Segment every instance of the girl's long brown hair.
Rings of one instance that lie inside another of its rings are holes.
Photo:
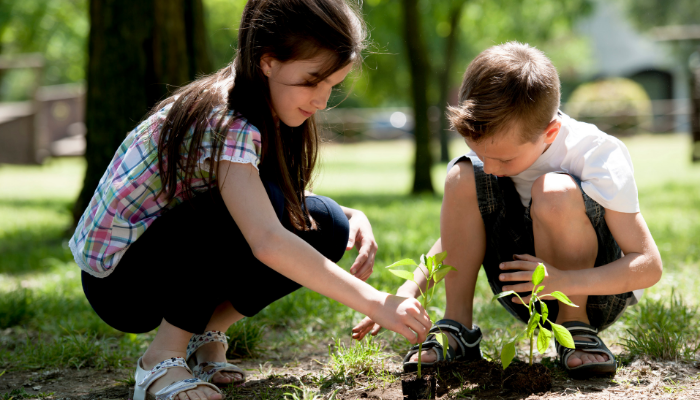
[[[158,144],[159,171],[163,184],[162,193],[169,202],[176,194],[178,180],[183,180],[186,199],[193,195],[191,183],[206,126],[213,123],[212,154],[218,160],[229,126],[238,118],[243,118],[260,131],[262,142],[260,177],[279,184],[285,198],[285,209],[293,228],[307,230],[308,213],[305,209],[305,191],[311,182],[318,157],[319,137],[313,115],[298,127],[289,127],[280,120],[278,125],[273,117],[268,82],[260,67],[261,57],[267,54],[282,62],[323,57],[327,60],[325,67],[311,84],[323,81],[332,74],[352,62],[360,63],[366,35],[364,23],[357,9],[342,0],[249,0],[244,10],[239,30],[236,56],[231,64],[215,73],[197,80],[178,90],[172,96],[156,105],[151,114],[173,102],[162,128]],[[209,171],[208,185],[215,183],[217,166],[213,159]],[[224,107],[217,121],[211,121],[211,114],[215,107]],[[228,120],[222,118],[231,109],[235,117]]]

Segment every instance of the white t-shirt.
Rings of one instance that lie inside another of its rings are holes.
[[[618,139],[601,131],[594,125],[577,121],[561,112],[562,127],[554,142],[528,169],[517,175],[511,176],[522,203],[526,208],[530,203],[532,186],[535,180],[546,173],[555,172],[564,172],[575,176],[582,180],[581,186],[584,192],[591,198],[607,209],[628,213],[635,213],[640,211],[632,161],[626,146]],[[642,295],[643,289],[634,291],[633,305]],[[476,155],[473,151],[468,155]]]
[[[632,162],[627,148],[620,140],[601,131],[594,125],[577,121],[562,113],[560,116],[562,123],[560,131],[552,144],[528,169],[517,175],[511,176],[522,203],[525,207],[529,206],[532,186],[535,180],[545,174],[552,172],[564,172],[578,177],[582,182],[582,189],[587,195],[607,209],[628,213],[639,212],[638,195]],[[473,151],[467,155],[476,156]]]

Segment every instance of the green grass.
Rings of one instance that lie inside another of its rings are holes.
[[[66,336],[66,330],[79,338],[96,337],[116,340],[107,347],[117,355],[135,357],[153,334],[125,335],[106,325],[94,313],[82,293],[79,271],[67,247],[66,230],[70,222],[70,208],[81,186],[85,163],[80,159],[57,159],[40,166],[0,166],[0,317],[0,325],[20,325],[13,330],[39,335],[45,347]],[[374,273],[367,282],[382,290],[393,292],[403,282],[383,268],[399,258],[416,258],[427,251],[439,235],[439,216],[445,164],[437,164],[432,171],[437,195],[410,196],[413,145],[408,142],[374,142],[342,145],[330,144],[323,149],[323,165],[315,186],[316,193],[332,197],[342,205],[363,210],[370,219],[379,247]],[[667,298],[673,289],[686,308],[700,305],[694,293],[700,282],[697,271],[700,264],[700,166],[689,163],[690,139],[686,135],[636,136],[625,140],[634,160],[642,212],[661,251],[665,269],[661,282],[646,292],[643,303]],[[304,288],[268,307],[248,322],[250,327],[265,326],[266,340],[256,342],[262,352],[311,343],[323,349],[336,337],[345,337],[362,316],[342,305]],[[511,336],[516,323],[504,310],[491,300],[491,291],[481,273],[475,303],[475,321],[486,332],[483,348],[494,353],[500,341]],[[18,368],[23,352],[30,354],[33,349],[16,342],[11,349],[0,345],[0,367]],[[633,314],[629,312],[622,322],[604,333],[604,338],[615,340],[626,335],[625,330],[633,326]],[[382,336],[396,353],[405,353],[408,342],[387,331]],[[434,318],[441,316],[444,309],[444,285],[439,285],[430,313]],[[349,268],[357,253],[354,249],[339,262],[342,267]],[[30,364],[69,361],[55,354],[53,360],[25,359]],[[455,141],[451,153],[456,155],[467,150],[463,143]],[[88,358],[84,365],[106,362]]]

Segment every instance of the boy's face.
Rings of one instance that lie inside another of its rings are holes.
[[[530,167],[555,139],[561,127],[561,121],[556,118],[549,123],[545,130],[534,143],[530,141],[523,143],[521,135],[517,128],[502,132],[498,132],[492,136],[479,142],[475,142],[469,139],[465,139],[466,144],[473,150],[484,164],[483,168],[485,173],[501,177],[517,175]]]

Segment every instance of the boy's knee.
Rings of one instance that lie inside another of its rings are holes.
[[[532,198],[531,215],[533,219],[548,220],[548,219],[559,220],[563,217],[570,217],[572,212],[579,210],[584,210],[584,206],[582,194],[579,187],[574,179],[570,175],[555,173],[548,173],[537,178],[532,187],[531,194]]]
[[[455,164],[448,172],[445,181],[445,193],[453,193],[463,200],[470,200],[477,201],[476,181],[473,164],[468,160],[464,160]]]

